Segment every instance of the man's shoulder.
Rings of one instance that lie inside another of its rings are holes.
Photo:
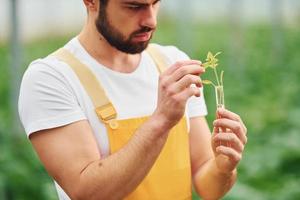
[[[42,82],[47,82],[52,83],[56,82],[62,84],[66,84],[68,78],[68,80],[72,77],[72,72],[67,64],[59,60],[54,56],[50,55],[48,55],[48,56],[34,60],[29,64],[23,75],[22,81],[22,85],[23,84],[29,83],[33,85],[37,85]]]
[[[72,53],[77,50],[75,48],[76,38],[71,38],[67,43],[53,51],[48,53],[49,54],[44,56],[46,57],[40,58],[39,58],[35,60],[30,63],[29,67],[33,67],[38,65],[40,67],[42,66],[50,68],[60,68],[60,65],[64,64],[53,55],[58,49],[62,48],[66,49]],[[57,67],[58,65],[59,67]]]
[[[49,72],[57,72],[61,71],[63,67],[63,63],[50,54],[50,55],[47,56],[43,58],[39,58],[31,62],[26,70],[25,74],[26,73],[38,73],[46,71]]]
[[[56,50],[52,51],[54,52],[49,52],[47,56],[46,54],[45,57],[39,58],[38,58],[30,63],[26,71],[26,72],[37,71],[45,70],[54,71],[58,71],[58,72],[64,69],[64,66],[65,64],[56,58],[53,54]],[[72,43],[74,43],[74,38],[70,40],[70,41],[60,48],[65,48],[71,51]]]
[[[156,48],[162,52],[163,53],[172,53],[181,52],[176,46],[172,45],[164,45],[156,43],[150,43],[152,44],[148,44]]]

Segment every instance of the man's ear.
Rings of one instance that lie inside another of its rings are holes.
[[[84,3],[87,9],[87,10],[92,12],[97,11],[99,6],[98,3],[99,5],[99,0],[83,0]]]

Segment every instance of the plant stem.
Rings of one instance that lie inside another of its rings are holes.
[[[215,66],[214,71],[216,78],[218,86],[220,86],[220,82],[218,76],[216,67]]]
[[[223,79],[224,71],[222,69],[220,77],[221,81],[220,79],[221,83],[221,86],[223,86]]]

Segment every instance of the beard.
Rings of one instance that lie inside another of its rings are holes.
[[[128,36],[128,39],[116,28],[109,22],[106,11],[106,7],[107,6],[104,5],[100,6],[98,17],[95,23],[98,31],[106,40],[110,45],[121,51],[125,53],[131,54],[135,54],[140,53],[146,49],[152,37],[152,34],[148,41],[138,42],[134,42],[132,41],[134,37],[138,34],[145,33],[147,33],[154,30],[153,28],[147,27],[145,26],[140,28],[139,30],[135,31]]]

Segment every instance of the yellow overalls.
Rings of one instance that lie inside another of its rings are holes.
[[[180,121],[170,132],[167,141],[155,163],[147,175],[134,191],[125,198],[125,200],[191,200],[192,198],[191,192],[192,188],[190,159],[189,148],[189,143],[186,120],[184,116]],[[60,49],[53,54],[53,55],[70,66],[74,70],[85,89],[89,95],[95,107],[95,111],[98,117],[105,125],[108,133],[110,152],[112,154],[121,148],[127,143],[138,128],[140,126],[149,118],[147,117],[137,118],[121,120],[117,120],[117,113],[114,107],[105,94],[103,89],[91,71],[68,51],[64,49]],[[163,58],[159,51],[153,45],[149,45],[147,51],[155,62],[160,73],[165,67]]]

